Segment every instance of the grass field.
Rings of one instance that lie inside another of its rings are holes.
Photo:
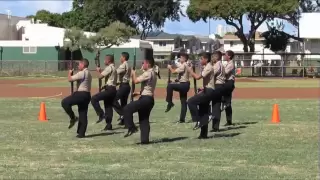
[[[164,114],[165,102],[157,101],[152,113],[151,138],[155,143],[146,146],[136,145],[139,140],[139,133],[127,138],[123,138],[125,129],[116,129],[114,134],[100,134],[104,124],[93,124],[96,120],[94,112],[90,105],[89,115],[88,138],[79,140],[75,138],[75,129],[67,130],[68,121],[67,117],[62,111],[59,100],[46,100],[49,122],[38,122],[37,118],[40,102],[36,99],[0,99],[1,128],[0,157],[0,179],[231,179],[255,179],[316,179],[318,172],[318,131],[317,100],[234,100],[234,118],[235,126],[224,131],[214,134],[214,137],[206,140],[196,140],[199,132],[192,130],[193,124],[175,124],[174,121],[178,120],[179,103],[169,114]],[[272,104],[279,103],[281,119],[281,123],[277,125],[270,124]],[[222,124],[226,121],[222,119]]]
[[[317,79],[301,79],[297,80],[293,79],[254,79],[260,82],[237,82],[236,85],[237,88],[246,88],[263,87],[270,88],[279,87],[288,88],[292,87],[297,88],[308,88],[319,87],[319,80]],[[25,84],[21,84],[22,86],[35,87],[68,87],[71,85],[68,83],[66,83],[66,79],[60,79],[62,80],[57,79],[57,81],[51,82],[34,83],[30,84],[31,83]],[[157,86],[163,88],[167,86],[167,79],[158,79]],[[93,79],[92,87],[98,87],[98,81],[97,79]],[[198,86],[202,85],[202,81],[200,80],[197,82]],[[192,88],[193,87],[193,83],[191,83]]]

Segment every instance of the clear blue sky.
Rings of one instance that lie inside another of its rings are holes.
[[[24,16],[34,14],[39,10],[44,9],[54,12],[59,13],[67,11],[71,9],[72,5],[72,1],[64,0],[65,1],[60,0],[52,1],[47,0],[37,1],[33,0],[25,1],[13,0],[9,0],[5,1],[1,0],[0,3],[0,13],[6,14],[9,9],[12,15],[19,16]],[[180,22],[175,22],[167,21],[164,27],[164,31],[170,33],[190,34],[205,35],[209,35],[209,24],[202,21],[200,22],[194,23],[189,20],[188,17],[181,17]],[[218,21],[210,20],[211,29],[211,33],[215,33],[217,25],[220,24],[225,25],[224,21]],[[291,25],[286,23],[285,30],[286,32],[291,33],[296,30]],[[184,7],[182,8],[185,10],[189,3],[189,0],[183,0],[182,3]],[[266,26],[264,23],[260,28],[261,32],[262,31],[266,30]],[[248,22],[245,22],[245,26],[248,30]]]

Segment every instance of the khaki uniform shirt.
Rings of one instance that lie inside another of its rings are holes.
[[[234,62],[235,61],[231,60],[228,62],[227,63],[225,67],[225,70],[226,80],[233,80],[235,79],[234,72],[235,69]]]
[[[201,75],[203,79],[203,87],[211,88],[214,89],[214,85],[213,87],[208,83],[210,83],[210,79],[214,77],[214,73],[212,64],[211,63],[207,63],[204,67],[202,71],[201,70]]]
[[[150,69],[146,71],[141,75],[137,78],[141,83],[141,95],[154,96],[154,91],[156,86],[157,80],[157,76],[154,70],[152,69]]]
[[[71,77],[72,81],[76,81],[77,83],[77,91],[81,91],[90,92],[91,90],[91,86],[92,78],[91,74],[87,68],[83,69],[85,70],[80,71],[74,75],[72,76]]]
[[[179,82],[189,82],[189,73],[187,69],[187,63],[183,63],[182,65],[181,63],[175,71],[177,74],[178,72],[178,78]]]
[[[107,66],[101,74],[102,75],[107,79],[106,85],[109,86],[116,86],[117,80],[117,72],[114,65],[115,64],[111,64]]]
[[[214,70],[215,80],[214,79],[215,84],[224,84],[225,82],[225,70],[223,66],[221,61],[219,61],[215,63],[213,67]]]
[[[119,82],[122,83],[128,83],[130,82],[131,68],[129,66],[128,62],[127,61],[123,62],[119,67],[118,66],[117,73],[119,77]]]

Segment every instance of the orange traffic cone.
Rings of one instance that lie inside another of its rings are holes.
[[[43,102],[41,102],[39,115],[38,118],[39,121],[47,121],[46,110],[45,103]]]
[[[272,117],[271,123],[280,123],[280,118],[278,104],[274,104],[273,108]]]

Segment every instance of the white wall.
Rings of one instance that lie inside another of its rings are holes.
[[[3,46],[57,46],[59,45],[62,46],[64,45],[64,37],[65,29],[63,28],[52,27],[47,25],[48,24],[32,24],[31,21],[27,20],[22,20],[24,21],[19,21],[17,24],[17,30],[18,30],[23,27],[24,29],[24,33],[22,36],[22,41],[0,41],[0,44],[3,44]],[[143,41],[135,39],[130,39],[130,41],[126,43],[124,43],[118,46],[112,46],[112,48],[140,48],[138,47],[147,48],[152,48],[152,44],[148,41]],[[87,32],[83,32],[87,36],[91,36],[95,35],[95,33]]]
[[[171,52],[174,48],[174,42],[173,40],[167,41],[169,40],[165,41],[165,40],[163,41],[153,41],[153,46],[154,52],[160,51],[163,52]],[[165,46],[163,45],[165,42]]]
[[[225,51],[230,50],[234,51],[235,52],[243,52],[243,45],[241,41],[239,40],[224,40],[224,49]],[[255,52],[258,52],[263,50],[264,46],[262,42],[263,41],[256,41],[255,44]],[[231,42],[233,42],[233,44],[231,47]]]
[[[320,39],[320,33],[319,28],[320,30],[320,25],[317,23],[320,18],[320,13],[303,13],[302,12],[301,17],[299,20],[299,24],[300,36],[301,38],[314,39]]]

